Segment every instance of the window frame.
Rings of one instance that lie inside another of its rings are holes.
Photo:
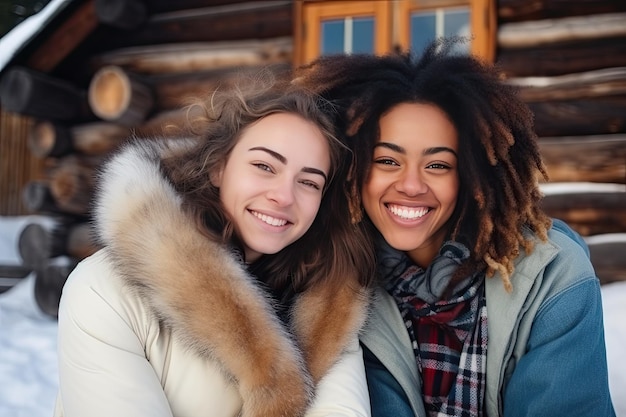
[[[396,47],[406,51],[410,45],[410,13],[417,10],[431,10],[450,7],[469,6],[470,14],[470,29],[472,34],[470,53],[488,62],[495,62],[497,27],[496,18],[496,0],[396,0],[392,1],[380,0],[349,1],[343,0],[304,0],[294,2],[294,64],[298,66],[310,62],[319,56],[321,47],[320,32],[321,22],[326,19],[340,19],[348,17],[360,17],[373,16],[375,29],[374,38],[374,53],[383,54],[391,51]]]
[[[318,57],[321,49],[320,41],[321,31],[321,24],[322,20],[366,17],[374,17],[374,54],[383,54],[390,50],[391,44],[391,16],[392,2],[384,0],[360,1],[343,1],[295,1],[295,20],[296,27],[294,31],[294,60],[296,65],[307,63]]]
[[[468,6],[470,13],[470,32],[472,36],[470,48],[470,53],[488,62],[493,62],[495,58],[495,51],[497,31],[496,25],[495,0],[402,0],[398,2],[398,44],[404,51],[410,47],[410,21],[411,13],[417,10],[434,10],[442,8],[450,8],[462,6]]]

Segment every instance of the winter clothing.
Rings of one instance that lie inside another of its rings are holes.
[[[313,403],[306,416],[369,416],[369,404],[358,334],[365,318],[368,299],[365,289],[355,295],[356,282],[346,282],[340,291],[330,290],[321,283],[297,295],[287,324],[279,318],[273,307],[274,301],[231,251],[201,234],[191,219],[181,209],[181,200],[161,170],[160,161],[167,153],[178,151],[155,142],[141,144],[137,142],[126,148],[106,164],[96,206],[97,230],[105,248],[81,262],[69,277],[63,292],[59,314],[59,360],[60,390],[54,416],[177,416],[298,416],[306,404]]]
[[[600,286],[584,248],[576,242],[559,221],[550,231],[548,242],[538,242],[532,254],[519,256],[512,279],[513,293],[507,293],[499,276],[485,279],[488,337],[485,403],[485,416],[539,416],[556,415],[579,416],[615,416],[608,388],[606,355],[603,328]],[[407,330],[395,300],[385,290],[379,289],[371,318],[361,338],[366,350],[366,360],[372,400],[372,413],[374,417],[385,415],[389,403],[396,411],[394,417],[409,415],[420,417],[427,417],[422,400],[421,379]]]
[[[485,380],[487,344],[487,312],[484,288],[484,273],[480,272],[464,277],[456,283],[451,296],[444,298],[444,293],[459,265],[471,255],[469,249],[460,243],[451,241],[444,243],[439,252],[426,269],[417,266],[406,253],[394,249],[381,238],[378,244],[378,271],[387,291],[395,299],[410,337],[423,385],[422,397],[426,409],[430,415],[460,417],[469,417],[479,415],[482,409]]]

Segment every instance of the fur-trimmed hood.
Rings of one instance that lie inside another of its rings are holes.
[[[348,282],[338,291],[320,284],[299,295],[291,311],[290,329],[284,325],[273,310],[271,300],[228,249],[202,235],[191,218],[183,212],[181,199],[161,169],[161,159],[172,152],[184,151],[190,143],[179,140],[170,144],[154,140],[133,140],[126,145],[105,164],[100,174],[95,210],[97,234],[126,283],[135,289],[157,317],[172,330],[174,335],[199,354],[219,363],[227,376],[236,382],[243,400],[242,416],[297,416],[302,414],[312,398],[315,385],[335,362],[350,340],[354,339],[364,323],[369,296],[364,288],[357,293],[358,282]]]

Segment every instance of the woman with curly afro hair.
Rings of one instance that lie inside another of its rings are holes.
[[[600,286],[583,240],[563,222],[550,219],[540,208],[541,193],[538,182],[548,179],[538,148],[531,112],[511,87],[501,81],[495,68],[472,57],[450,53],[457,40],[441,40],[432,44],[420,58],[404,52],[384,56],[362,55],[337,55],[322,57],[300,70],[295,81],[332,100],[338,107],[337,121],[353,151],[356,164],[352,174],[361,189],[354,189],[355,206],[363,209],[363,221],[370,225],[377,247],[377,270],[380,286],[367,328],[362,335],[373,416],[615,416],[608,387]]]

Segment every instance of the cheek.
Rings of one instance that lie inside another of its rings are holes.
[[[377,200],[381,190],[386,187],[383,183],[382,177],[371,172],[370,172],[361,188],[361,197],[363,205],[369,205],[373,204],[373,200]]]
[[[320,207],[321,201],[321,196],[317,197],[309,196],[302,199],[302,204],[299,206],[303,208],[302,209],[303,223],[307,225],[307,228],[312,224],[316,217]]]
[[[451,206],[449,210],[453,210],[455,207],[458,199],[459,189],[459,182],[456,178],[453,180],[449,181],[445,184],[442,184],[440,190],[444,191],[440,195],[441,200]]]

